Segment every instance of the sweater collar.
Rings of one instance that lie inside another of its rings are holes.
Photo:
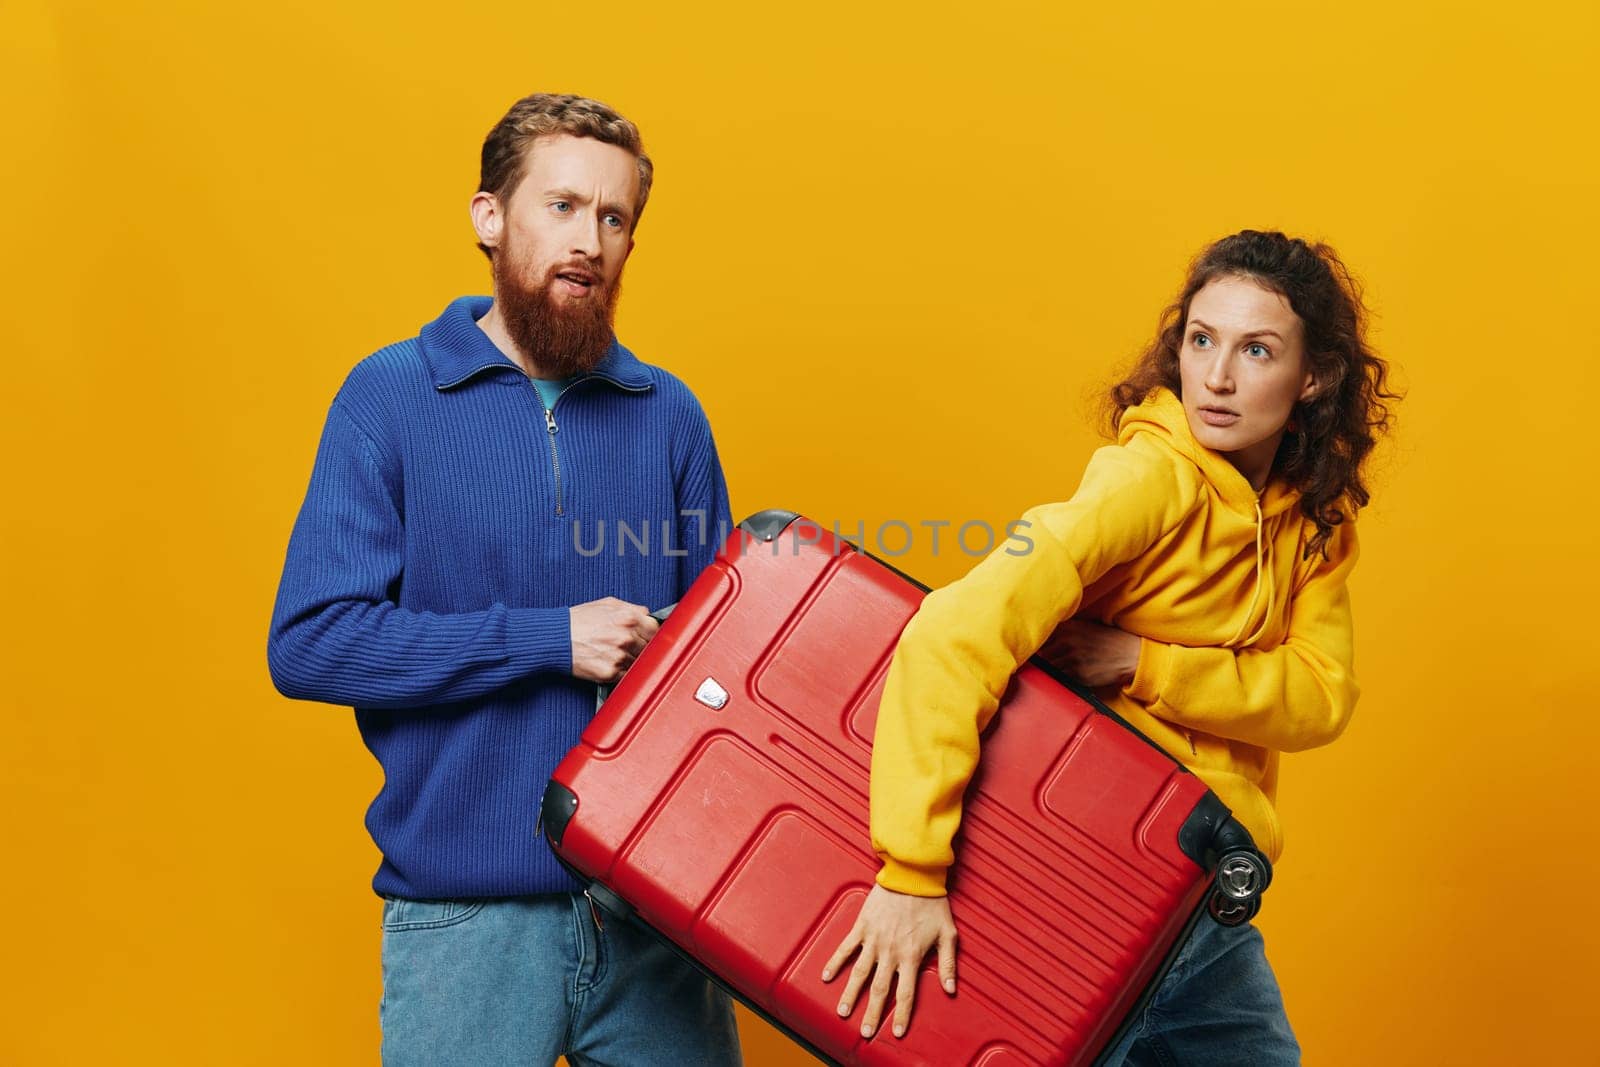
[[[445,390],[458,386],[487,370],[508,368],[524,373],[520,367],[501,352],[476,323],[492,306],[492,298],[483,296],[465,296],[452,301],[440,316],[422,328],[419,339],[422,352],[438,389]],[[646,366],[614,339],[611,349],[588,375],[601,378],[630,391],[648,390],[653,384]]]

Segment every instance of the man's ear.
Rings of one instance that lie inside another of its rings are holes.
[[[493,194],[481,191],[474,195],[469,208],[474,228],[480,243],[490,248],[497,248],[501,240],[504,222],[499,199]]]

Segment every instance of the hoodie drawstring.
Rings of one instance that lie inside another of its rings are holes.
[[[1244,620],[1241,624],[1240,631],[1249,625],[1249,621],[1260,598],[1261,586],[1266,583],[1268,597],[1266,610],[1261,621],[1252,633],[1241,642],[1238,631],[1227,643],[1233,646],[1248,645],[1263,633],[1271,617],[1275,603],[1275,584],[1272,579],[1270,559],[1271,553],[1271,542],[1264,539],[1264,519],[1258,496],[1255,502],[1256,522],[1256,559],[1254,592]],[[1198,755],[1192,731],[1185,729],[1185,734],[1193,755]]]
[[[1239,632],[1229,641],[1229,645],[1250,644],[1263,633],[1271,617],[1275,604],[1275,584],[1272,580],[1270,570],[1271,543],[1264,539],[1264,518],[1258,497],[1255,501],[1256,523],[1256,549],[1255,586],[1251,602],[1246,612],[1246,617],[1240,628],[1241,633],[1247,626],[1258,602],[1263,584],[1267,587],[1268,598],[1266,611],[1254,631],[1241,641]]]
[[[1267,631],[1267,622],[1272,621],[1272,608],[1277,605],[1277,584],[1272,577],[1272,542],[1267,541],[1266,532],[1267,520],[1261,513],[1261,499],[1256,497],[1256,588],[1250,596],[1250,605],[1245,610],[1245,621],[1238,623],[1238,632],[1226,642],[1233,646],[1248,645]],[[1261,585],[1267,586],[1267,609],[1250,635],[1242,640],[1238,636],[1250,622],[1250,615],[1256,613],[1256,605],[1261,602]],[[1196,749],[1194,732],[1187,728],[1184,735],[1189,743],[1189,755],[1200,755]]]

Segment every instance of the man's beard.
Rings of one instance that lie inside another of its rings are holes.
[[[620,276],[606,291],[598,269],[585,265],[584,270],[597,277],[593,291],[582,300],[553,299],[551,289],[556,283],[556,273],[573,264],[554,264],[537,286],[529,287],[523,282],[521,272],[506,268],[511,256],[502,252],[493,263],[497,302],[506,331],[522,353],[536,365],[542,377],[566,379],[590,371],[608,354],[614,340],[614,311],[620,292]]]

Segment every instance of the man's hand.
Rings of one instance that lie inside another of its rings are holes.
[[[956,948],[957,934],[947,897],[920,897],[897,893],[875,884],[862,906],[855,924],[826,965],[821,978],[830,982],[853,952],[861,948],[837,1009],[841,1016],[849,1016],[864,984],[871,978],[869,997],[861,1029],[863,1038],[875,1034],[892,982],[898,975],[898,991],[892,1032],[902,1038],[910,1025],[918,969],[929,949],[937,943],[941,983],[947,994],[955,995],[956,987]]]
[[[1074,618],[1066,621],[1055,631],[1040,650],[1040,657],[1066,674],[1091,687],[1130,681],[1137,668],[1141,647],[1141,638],[1118,628],[1087,620]]]
[[[659,623],[651,617],[647,608],[611,597],[570,607],[570,623],[572,647],[572,673],[575,677],[603,684],[614,684],[659,629]]]

